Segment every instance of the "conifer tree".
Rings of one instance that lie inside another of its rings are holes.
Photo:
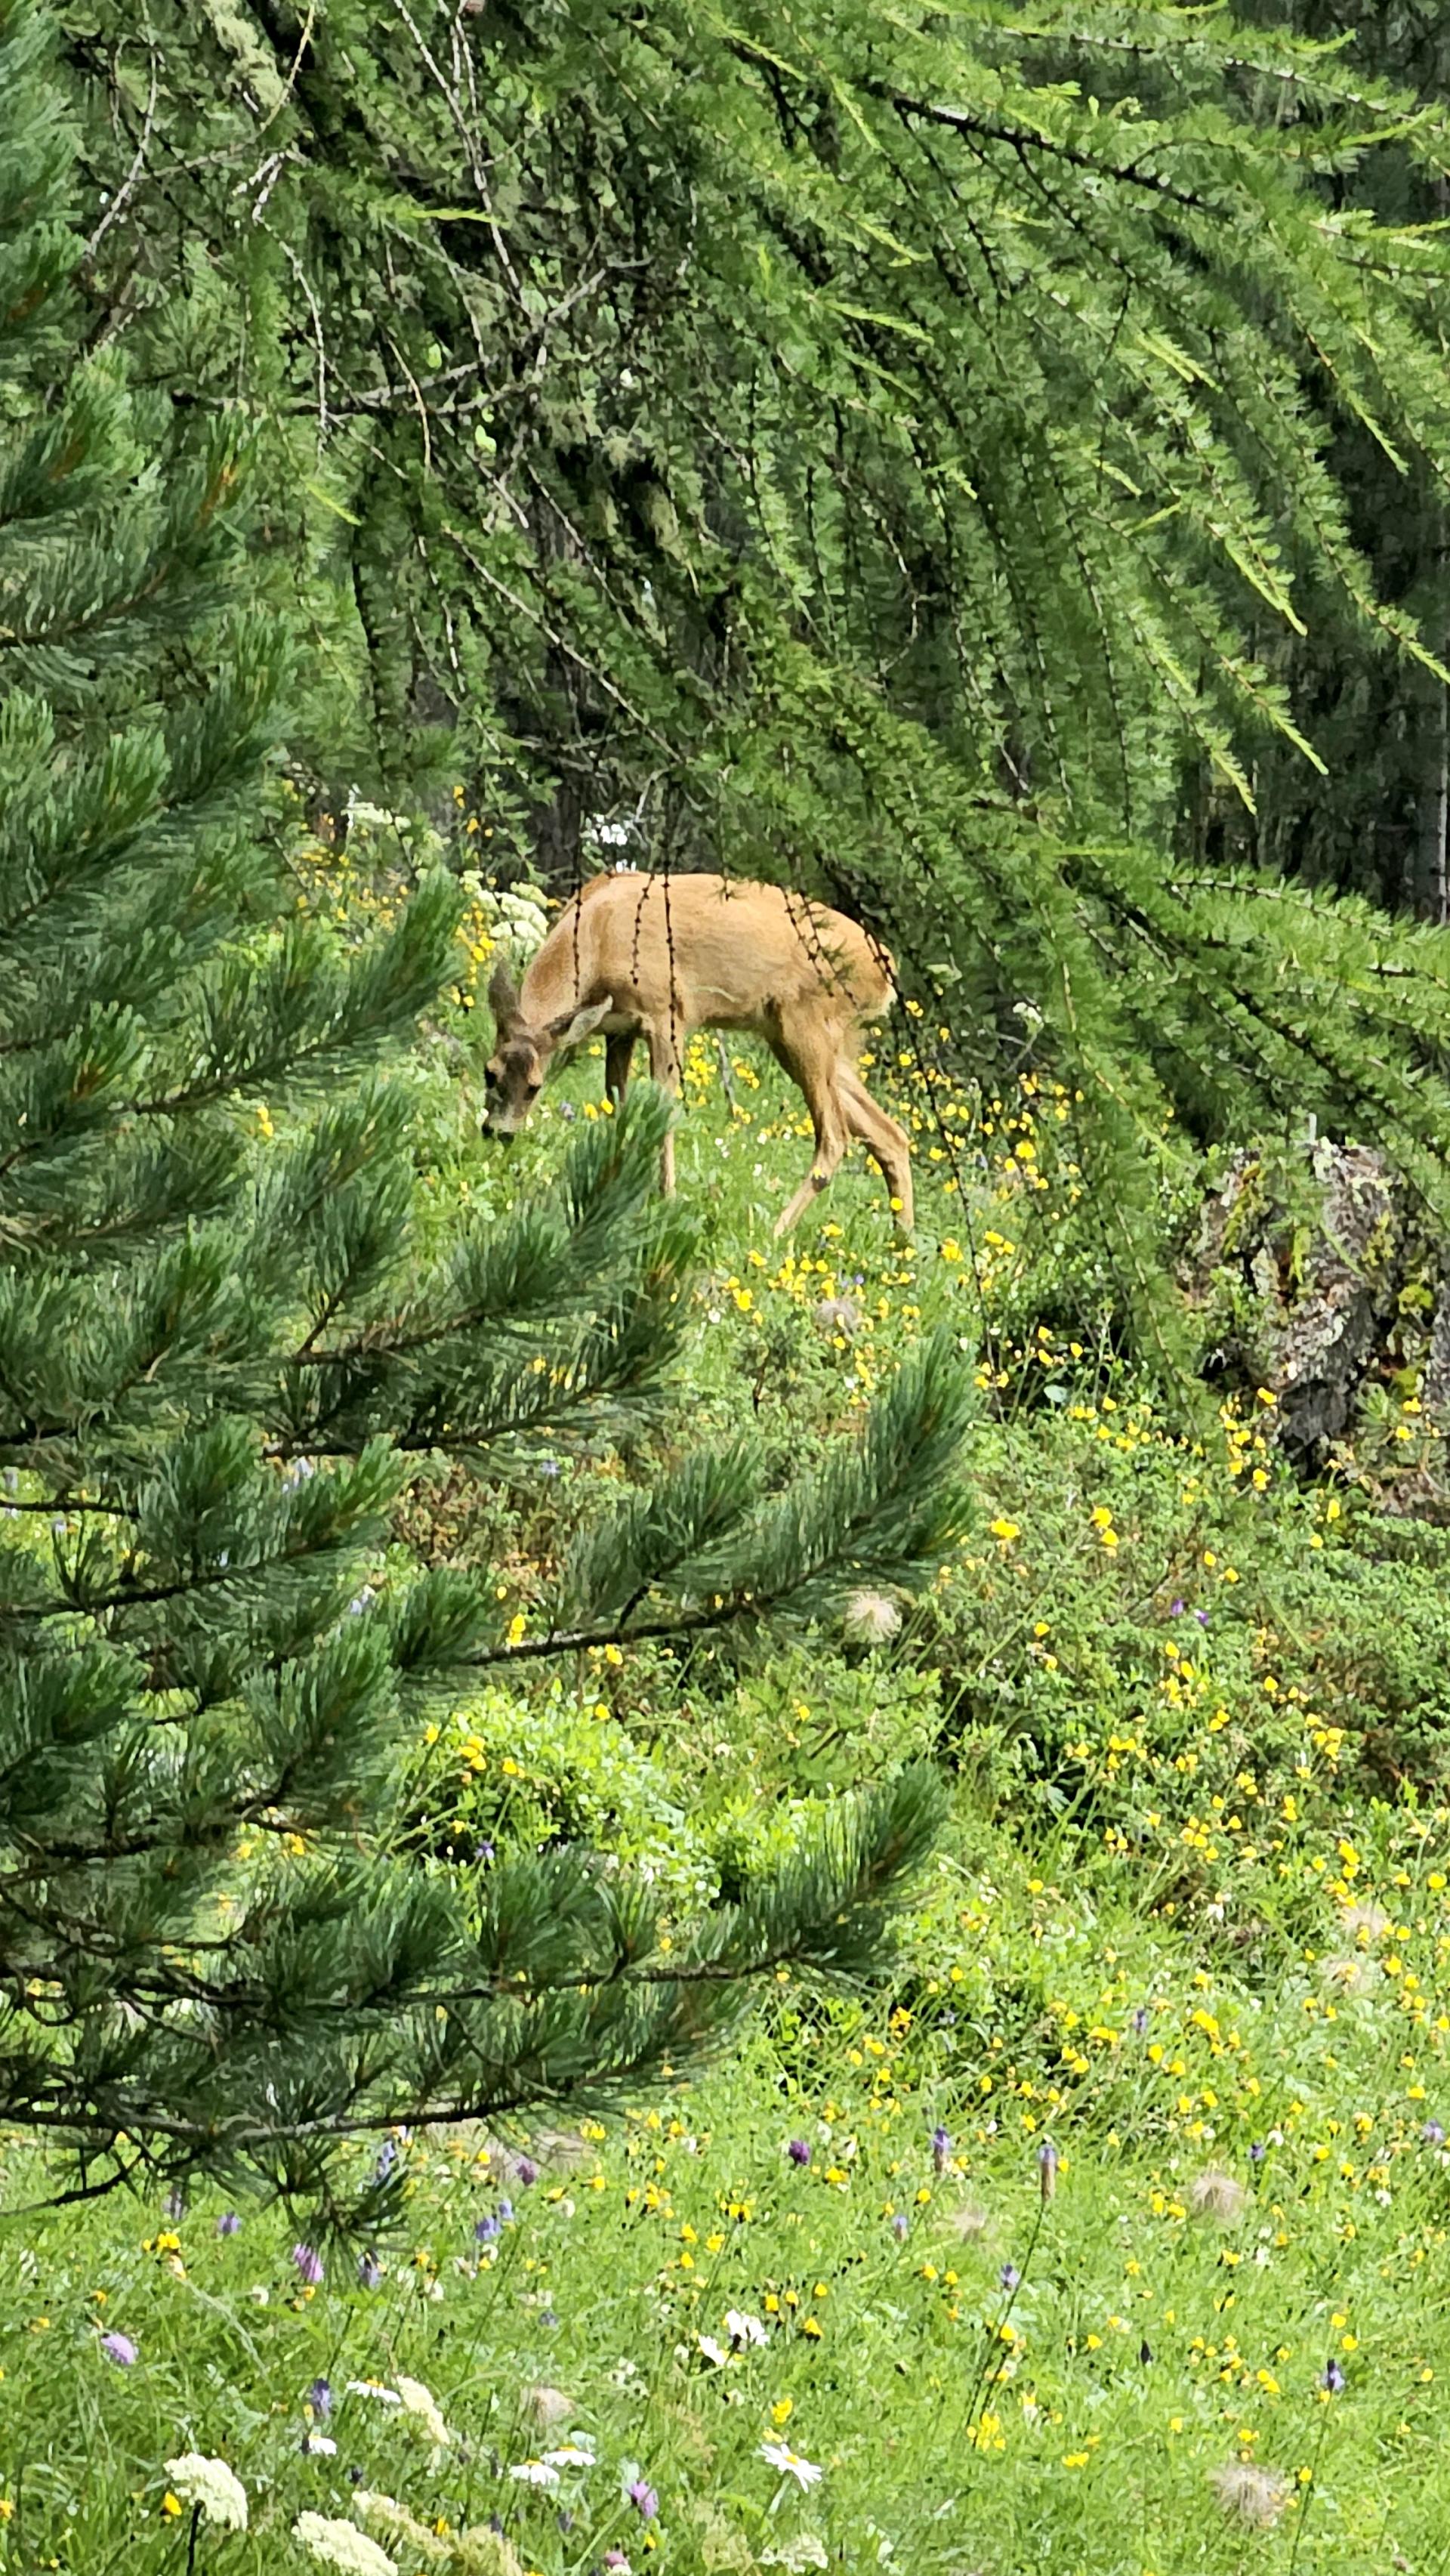
[[[69,50],[97,168],[125,203],[96,258],[97,286],[134,319],[147,373],[198,403],[266,412],[289,474],[298,530],[332,503],[330,602],[349,601],[370,675],[376,762],[399,783],[423,777],[440,723],[499,825],[566,879],[588,862],[587,824],[607,816],[653,861],[783,875],[854,905],[886,933],[984,1071],[1025,1027],[1080,1101],[1084,1204],[1143,1307],[1165,1318],[1152,1226],[1168,1115],[1204,1135],[1287,1114],[1377,1136],[1445,1210],[1444,947],[1235,866],[1181,815],[1186,778],[1249,810],[1264,749],[1322,760],[1286,685],[1300,628],[1381,665],[1407,692],[1444,685],[1440,641],[1374,579],[1333,460],[1346,423],[1438,497],[1450,466],[1439,318],[1450,257],[1442,231],[1399,220],[1385,168],[1436,186],[1450,159],[1445,105],[1401,96],[1339,46],[1201,7],[1076,0],[884,14],[868,0],[756,1],[722,19],[670,1],[631,13],[602,0],[413,0],[391,9],[249,0],[203,14],[157,0],[143,65],[122,0],[99,0]],[[228,287],[196,285],[181,342],[166,296],[180,243],[201,239]]]
[[[406,1086],[390,1070],[453,955],[454,885],[425,882],[388,930],[346,951],[298,911],[268,818],[267,764],[294,700],[293,640],[265,581],[236,420],[181,420],[93,339],[70,212],[71,141],[50,62],[53,24],[26,0],[0,0],[0,1968],[0,2117],[70,2152],[78,2192],[143,2174],[248,2177],[363,2225],[381,2217],[387,2176],[357,2186],[348,2138],[393,2117],[466,2118],[605,2097],[717,2032],[755,1973],[785,1961],[856,1971],[876,1953],[886,1909],[933,1829],[935,1786],[917,1775],[825,1812],[793,1862],[733,1905],[663,1929],[649,1891],[579,1851],[501,1853],[492,1870],[402,1860],[391,1836],[429,1702],[480,1669],[632,1635],[673,1636],[733,1618],[810,1618],[856,1581],[914,1582],[960,1520],[961,1362],[933,1347],[813,1480],[768,1492],[749,1449],[689,1450],[650,1485],[623,1486],[608,1530],[582,1532],[531,1639],[509,1634],[491,1583],[444,1571],[380,1578],[392,1509],[421,1462],[462,1457],[478,1476],[629,1418],[657,1396],[676,1333],[688,1232],[652,1188],[667,1104],[646,1087],[624,1117],[585,1130],[550,1197],[424,1254],[415,1229]]]

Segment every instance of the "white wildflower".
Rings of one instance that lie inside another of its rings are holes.
[[[398,2396],[405,2414],[415,2422],[428,2438],[437,2452],[450,2447],[453,2437],[430,2391],[419,2381],[400,2375],[397,2384]]]
[[[400,2406],[404,2402],[399,2392],[376,2380],[353,2379],[346,2384],[348,2394],[370,2397],[388,2406]]]
[[[383,2494],[359,2490],[352,2497],[353,2511],[359,2522],[381,2533],[385,2539],[398,2543],[405,2542],[429,2564],[446,2567],[453,2563],[454,2551],[450,2543],[432,2532],[413,2515],[406,2506]]]
[[[345,2576],[399,2576],[395,2560],[352,2523],[305,2510],[293,2525],[293,2535],[316,2559],[345,2571]]]
[[[767,2442],[760,2445],[759,2456],[784,2476],[793,2477],[804,2492],[819,2483],[824,2474],[823,2468],[803,2458],[782,2442]]]
[[[592,2468],[597,2464],[594,2449],[576,2438],[546,2452],[543,2456],[543,2464],[557,2469],[570,2468]]]
[[[244,2531],[248,2528],[248,2503],[246,2491],[229,2466],[221,2459],[190,2453],[168,2460],[166,2467],[170,2487],[182,2503],[199,2507],[206,2522],[223,2528]]]
[[[701,2334],[696,2337],[697,2349],[702,2357],[716,2367],[724,2367],[732,2357],[725,2347],[714,2337]]]
[[[763,2566],[779,2566],[788,2570],[788,2576],[803,2576],[803,2571],[811,2568],[825,2570],[829,2565],[829,2555],[822,2541],[813,2533],[801,2532],[786,2542],[760,2552],[759,2563]]]
[[[542,2459],[511,2465],[508,2475],[515,2481],[541,2488],[556,2488],[560,2482],[560,2474],[557,2468]]]
[[[726,2313],[724,2324],[732,2342],[739,2347],[751,2345],[764,2346],[768,2343],[768,2332],[762,2320],[748,2313],[733,2309]]]
[[[309,2430],[302,2443],[303,2454],[314,2456],[336,2456],[337,2444],[331,2437]]]

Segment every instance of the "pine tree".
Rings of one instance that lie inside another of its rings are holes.
[[[579,1538],[531,1639],[509,1633],[491,1583],[442,1570],[379,1578],[394,1507],[419,1467],[454,1457],[484,1478],[576,1437],[602,1438],[656,1400],[677,1334],[687,1227],[652,1189],[667,1104],[646,1086],[624,1117],[585,1130],[550,1197],[423,1251],[398,1053],[451,964],[456,889],[427,881],[387,930],[350,949],[296,909],[267,780],[299,683],[234,420],[181,421],[93,339],[70,214],[71,140],[50,67],[51,21],[26,0],[0,0],[0,1756],[0,2115],[69,2152],[78,2193],[200,2169],[259,2182],[360,2225],[384,2214],[387,2177],[358,2183],[349,2137],[393,2118],[497,2117],[526,2106],[602,2099],[720,2031],[756,1975],[785,1961],[856,1973],[877,1953],[887,1909],[932,1833],[937,1790],[918,1774],[825,1812],[793,1862],[733,1905],[664,1927],[648,1890],[582,1851],[502,1853],[492,1870],[404,1859],[395,1831],[427,1707],[477,1670],[633,1635],[683,1636],[730,1619],[810,1619],[855,1582],[915,1582],[960,1521],[961,1362],[934,1346],[814,1479],[771,1492],[748,1448],[686,1452]]]
[[[1193,801],[1193,823],[1201,841],[1234,859],[1374,896],[1385,905],[1443,923],[1450,915],[1450,695],[1437,673],[1374,649],[1324,598],[1304,634],[1261,627],[1263,653],[1296,706],[1322,767],[1305,762],[1290,743],[1262,743],[1255,762],[1255,810],[1201,789]],[[1350,416],[1336,425],[1328,457],[1378,592],[1412,616],[1441,660],[1446,659],[1446,510],[1442,479],[1427,460],[1389,448],[1371,423]],[[1450,34],[1442,13],[1393,0],[1373,9],[1343,6],[1341,0],[1256,0],[1253,16],[1313,36],[1351,43],[1356,64],[1421,99],[1444,103],[1450,95]],[[1398,234],[1442,224],[1449,200],[1443,162],[1391,145],[1365,162],[1338,169],[1325,182],[1326,199],[1339,213],[1358,208]],[[1432,313],[1429,327],[1443,340],[1441,317]]]
[[[1185,778],[1250,811],[1257,776],[1323,758],[1284,682],[1299,629],[1383,669],[1403,693],[1444,686],[1439,639],[1375,582],[1333,461],[1346,424],[1438,496],[1450,466],[1438,314],[1449,255],[1441,232],[1398,219],[1386,171],[1434,186],[1450,163],[1446,107],[1400,96],[1337,46],[1196,7],[1083,0],[885,16],[867,0],[624,13],[603,0],[307,10],[288,0],[151,12],[154,115],[122,0],[101,0],[69,49],[97,162],[126,203],[97,255],[97,288],[131,313],[175,273],[174,239],[205,240],[228,290],[197,288],[184,342],[136,314],[146,371],[196,402],[268,413],[302,540],[331,502],[329,602],[354,602],[381,769],[400,790],[424,777],[440,721],[501,827],[566,878],[587,864],[590,822],[629,827],[656,865],[724,865],[822,888],[881,927],[968,1058],[990,1072],[1007,1028],[1079,1096],[1084,1205],[1143,1311],[1169,1322],[1153,1245],[1167,1119],[1209,1135],[1287,1114],[1378,1137],[1445,1211],[1444,947],[1233,866],[1182,815]]]

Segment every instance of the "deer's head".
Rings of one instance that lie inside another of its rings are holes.
[[[496,1025],[495,1049],[485,1068],[486,1103],[483,1132],[500,1137],[514,1137],[527,1121],[552,1059],[590,1036],[610,1013],[612,1000],[566,1011],[550,1021],[532,1027],[523,1016],[518,991],[506,967],[500,963],[489,982],[489,999]]]

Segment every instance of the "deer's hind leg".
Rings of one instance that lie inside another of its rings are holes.
[[[849,1130],[862,1140],[886,1181],[899,1231],[907,1237],[913,1232],[914,1202],[909,1140],[902,1126],[872,1098],[854,1064],[844,1057],[838,1069],[838,1084]]]
[[[630,1065],[637,1034],[634,1029],[606,1035],[605,1087],[607,1096],[617,1106],[624,1097],[628,1082]]]
[[[843,1159],[851,1132],[840,1090],[840,1030],[823,1024],[814,1013],[781,1011],[775,1028],[766,1031],[773,1052],[802,1092],[813,1123],[815,1151],[809,1174],[776,1223],[774,1233],[777,1239],[790,1233],[810,1202],[827,1187]]]
[[[682,1088],[680,1059],[673,1024],[646,1024],[644,1032],[648,1049],[651,1077],[678,1099]],[[676,1184],[673,1129],[665,1135],[661,1155],[661,1187],[664,1195],[673,1196]]]

